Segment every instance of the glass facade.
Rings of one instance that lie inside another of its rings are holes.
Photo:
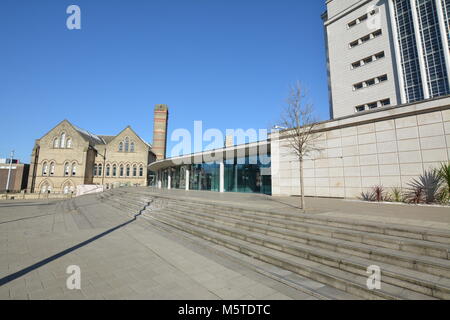
[[[394,0],[395,20],[399,45],[401,64],[403,76],[406,99],[408,103],[422,100],[426,98],[432,98],[450,94],[450,91],[445,56],[450,48],[444,48],[441,36],[441,31],[438,12],[438,8],[436,0]],[[446,0],[440,0],[442,5],[445,26],[443,26],[449,36],[448,32],[449,21],[448,12],[450,9],[450,1]],[[425,74],[422,74],[420,67],[420,59],[423,59]],[[417,29],[414,24],[414,8],[417,13]],[[423,87],[422,76],[426,84],[426,91]],[[419,48],[423,51],[423,57],[419,55]],[[428,90],[429,96],[424,93]],[[415,3],[415,8],[410,6]],[[418,35],[419,43],[416,40]]]
[[[420,34],[426,67],[427,73],[427,82],[431,98],[449,94],[449,88],[444,54],[438,17],[436,4],[435,0],[416,0],[419,23]]]
[[[224,192],[260,193],[271,195],[271,157],[270,156],[256,156],[240,158],[236,158],[233,160],[226,160],[224,164]],[[159,171],[156,176],[160,179],[162,188],[168,188],[170,174],[171,186],[172,189],[186,189],[186,170],[189,170],[189,190],[196,190],[220,192],[220,163],[207,163],[177,166]]]
[[[450,11],[450,0],[441,0],[441,2],[443,10],[444,19],[445,27],[446,27],[445,30],[447,30],[447,37],[450,41],[450,32],[449,28],[450,24],[450,15],[449,17]]]
[[[411,8],[410,4],[410,0],[399,0],[394,1],[395,17],[397,26],[399,47],[400,51],[401,63],[403,74],[406,98],[407,102],[413,102],[423,100],[424,96],[422,84],[418,53]]]
[[[202,164],[195,164],[190,167],[190,184],[189,189],[192,190],[217,191],[218,193],[220,190],[220,164],[216,163],[204,163]]]
[[[260,193],[271,195],[270,157],[260,157],[254,156],[251,157],[235,159],[234,163],[226,162],[225,164],[224,171],[224,188],[226,192]]]

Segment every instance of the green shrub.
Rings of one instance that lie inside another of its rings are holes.
[[[426,171],[417,179],[413,179],[413,181],[407,185],[411,186],[410,187],[410,198],[414,198],[414,203],[420,203],[420,201],[427,203],[436,203],[437,199],[440,188],[442,184],[442,180],[440,176],[436,170],[429,170],[431,171]]]
[[[415,186],[417,187],[411,187],[405,197],[405,201],[409,203],[419,204],[425,202],[425,193],[423,188],[419,186]]]
[[[387,195],[383,186],[379,185],[380,186],[374,186],[372,189],[372,193],[374,196],[375,201],[380,202],[387,201],[389,200],[389,196]]]
[[[390,200],[394,202],[403,202],[405,201],[405,197],[401,189],[402,188],[395,187],[397,188],[392,188],[391,192],[390,193]]]
[[[437,171],[438,176],[440,177],[443,183],[443,188],[446,188],[446,192],[444,194],[450,195],[450,161],[449,163],[445,163],[441,164],[441,166]]]
[[[368,192],[362,192],[360,196],[360,200],[371,202],[375,201],[376,198],[375,197],[374,193],[370,191],[366,191]]]

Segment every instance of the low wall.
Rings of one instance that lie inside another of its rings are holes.
[[[438,167],[441,163],[450,161],[450,98],[447,97],[424,102],[394,107],[321,123],[317,127],[318,138],[316,145],[320,150],[311,154],[304,163],[305,185],[305,195],[310,196],[325,197],[354,198],[375,185],[381,185],[387,188],[399,187],[407,188],[409,182],[428,169]],[[282,138],[285,133],[280,133],[281,139],[275,135],[271,135],[272,167],[272,195],[300,195],[299,163],[288,144],[287,140]]]
[[[19,193],[15,194],[0,194],[0,200],[27,200],[46,199],[69,199],[73,196],[70,194],[58,194],[38,193]]]
[[[102,185],[78,185],[76,188],[76,197],[88,194],[99,193],[104,191],[104,186]]]

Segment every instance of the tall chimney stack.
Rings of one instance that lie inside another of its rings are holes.
[[[167,105],[156,105],[154,111],[154,121],[153,144],[153,151],[156,155],[157,161],[162,160],[166,158],[167,138],[168,116],[169,116],[168,107]]]

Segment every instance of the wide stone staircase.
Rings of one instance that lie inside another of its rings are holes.
[[[207,243],[217,250],[227,253],[252,265],[259,266],[263,263],[325,285],[344,293],[343,298],[382,299],[450,299],[450,230],[431,229],[412,226],[325,216],[314,214],[284,213],[252,209],[239,204],[227,204],[190,198],[179,198],[166,194],[155,193],[146,188],[123,188],[99,194],[98,199],[131,216],[141,212],[143,217],[155,225],[178,233],[203,244]],[[378,266],[381,270],[381,289],[370,290],[367,285],[369,266]],[[331,294],[331,298],[338,298],[338,294]]]

